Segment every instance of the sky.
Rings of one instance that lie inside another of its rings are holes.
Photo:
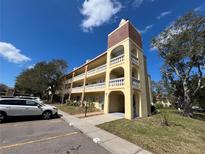
[[[157,81],[161,79],[160,68],[163,62],[158,55],[156,49],[151,47],[151,42],[152,38],[158,36],[161,32],[178,18],[183,15],[188,11],[194,10],[200,14],[205,15],[205,0],[91,0],[87,1],[81,0],[0,0],[0,82],[12,87],[15,85],[15,79],[23,70],[31,68],[37,63],[41,61],[48,61],[54,59],[63,59],[67,61],[68,65],[67,72],[84,63],[87,59],[91,59],[107,50],[107,35],[116,28],[117,28],[122,18],[129,19],[142,34],[144,55],[146,55],[147,61],[148,72],[153,80]]]

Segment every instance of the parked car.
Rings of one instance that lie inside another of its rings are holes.
[[[53,117],[51,116],[57,115],[58,110],[56,107],[42,103],[42,102],[36,99],[30,99],[15,97],[11,98],[0,98],[0,122],[3,122],[7,116],[42,116],[43,119],[49,119]]]
[[[192,108],[194,111],[203,112],[204,112],[204,109],[198,106],[192,106]]]
[[[42,100],[38,97],[25,96],[17,96],[18,98],[25,99],[34,99],[38,101],[40,101]]]

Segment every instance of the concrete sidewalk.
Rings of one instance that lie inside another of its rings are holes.
[[[112,113],[108,114],[105,114],[99,115],[88,117],[81,119],[93,125],[98,125],[103,123],[112,121],[124,118],[124,114],[122,113]]]
[[[87,113],[87,117],[85,117],[85,116],[84,112],[83,114],[78,114],[74,115],[75,117],[80,118],[86,118],[94,116],[105,114],[103,112],[99,111],[97,112],[89,112]]]
[[[109,151],[113,154],[151,154],[151,153],[134,144],[127,141],[119,137],[101,129],[82,119],[77,118],[68,114],[64,112],[59,110],[59,114],[61,114],[63,119],[71,125],[72,125],[77,128],[93,140],[99,141],[98,142],[98,144],[105,148],[105,149]]]

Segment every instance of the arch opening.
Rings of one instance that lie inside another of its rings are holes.
[[[120,91],[114,91],[110,93],[109,96],[109,113],[117,112],[124,113],[125,113],[125,102],[124,93]]]
[[[139,73],[137,69],[133,67],[132,70],[132,78],[136,78],[134,79],[138,80],[140,79]]]
[[[131,55],[137,58],[138,58],[138,53],[136,49],[134,48],[132,49],[131,50]]]
[[[111,59],[112,59],[119,56],[124,54],[124,47],[125,46],[121,45],[117,47],[111,51]]]
[[[140,88],[140,77],[139,73],[137,69],[133,67],[132,70],[132,84],[133,88],[138,89]]]
[[[110,80],[119,78],[123,78],[124,76],[124,68],[120,67],[113,69],[110,73]]]

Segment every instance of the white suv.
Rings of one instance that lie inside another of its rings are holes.
[[[57,115],[57,113],[58,109],[56,107],[42,103],[42,102],[35,99],[16,98],[15,97],[13,98],[0,98],[0,122],[4,121],[7,116],[42,116],[43,119],[50,119],[53,115]]]

